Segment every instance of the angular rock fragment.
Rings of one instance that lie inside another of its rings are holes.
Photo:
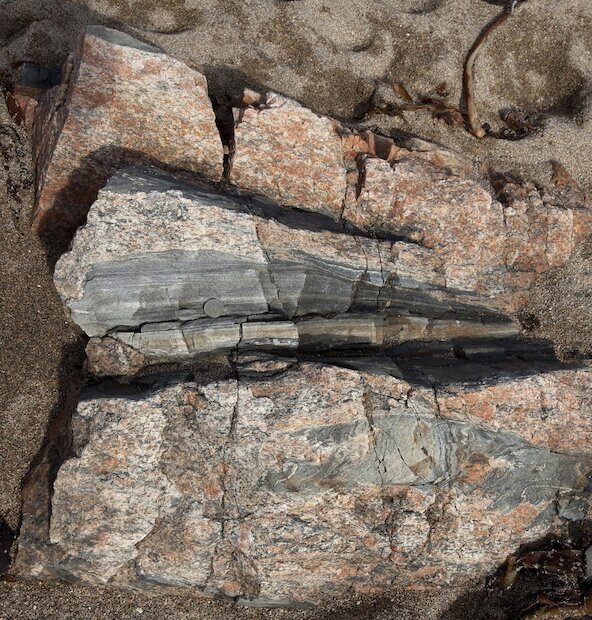
[[[289,99],[272,93],[260,106],[235,111],[236,117],[235,139],[236,149],[232,161],[231,181],[240,187],[264,194],[280,204],[321,213],[337,219],[341,216],[346,187],[346,172],[343,162],[341,140],[335,130],[331,119],[319,115]]]
[[[65,68],[63,84],[51,90],[37,112],[35,150],[37,174],[37,197],[32,225],[36,230],[69,240],[77,227],[84,222],[88,208],[110,175],[121,166],[133,162],[158,162],[162,165],[189,170],[218,181],[222,172],[223,151],[208,93],[205,77],[157,49],[122,33],[99,26],[87,28]]]
[[[91,338],[88,343],[85,350],[86,354],[86,366],[91,374],[97,377],[110,377],[132,375],[136,374],[147,365],[145,355],[136,349],[126,344],[122,340],[109,337],[101,339]]]
[[[28,129],[32,129],[34,124],[35,114],[38,102],[35,98],[25,94],[22,94],[18,88],[15,88],[12,92],[7,94],[6,100],[8,109],[11,116],[16,123],[22,124]]]
[[[412,379],[435,368],[400,368],[388,361],[369,359],[340,360],[341,367],[321,363],[277,364],[273,373],[244,372],[240,363],[235,377],[212,382],[203,379],[165,382],[143,390],[105,385],[85,392],[72,421],[73,455],[59,470],[53,493],[49,539],[45,544],[33,536],[35,524],[24,520],[20,544],[24,551],[18,572],[49,578],[62,578],[143,588],[162,586],[190,587],[211,596],[226,596],[248,604],[293,605],[315,603],[350,592],[379,592],[392,585],[451,584],[486,573],[522,542],[545,535],[565,522],[557,507],[580,501],[592,463],[589,446],[573,446],[574,454],[551,452],[500,425],[496,431],[481,415],[482,399],[473,396],[487,386],[456,384],[456,397],[463,406],[462,419],[442,418],[443,396],[438,386]],[[572,385],[578,394],[591,388],[589,372]],[[471,362],[458,362],[458,377],[468,377],[475,371]],[[532,398],[529,405],[534,416],[545,411]],[[589,412],[580,411],[580,423],[590,426]],[[515,378],[505,388],[515,391],[522,380]],[[532,420],[528,412],[520,419],[526,428]],[[539,376],[543,384],[552,372]]]
[[[47,90],[59,84],[61,75],[59,67],[44,67],[31,63],[25,62],[20,65],[11,88],[6,97],[8,110],[15,122],[24,124],[29,130],[33,127],[37,105],[39,100]]]
[[[419,139],[407,140],[409,148],[401,148],[391,139],[367,131],[359,133],[344,128],[338,121],[318,115],[294,101],[274,93],[256,97],[250,92],[243,100],[243,107],[234,110],[235,126],[233,140],[233,152],[230,180],[238,186],[268,196],[280,205],[318,212],[337,219],[341,217],[351,218],[343,212],[352,186],[363,185],[363,179],[359,179],[356,158],[362,155],[379,158],[391,163],[405,157],[431,162],[450,174],[470,174],[472,163],[454,152]]]
[[[446,289],[439,259],[429,250],[410,243],[383,241],[345,234],[323,217],[321,222],[234,195],[217,193],[206,187],[188,185],[156,171],[130,169],[113,176],[89,212],[86,226],[78,231],[70,251],[61,258],[55,269],[55,282],[75,321],[90,337],[110,337],[99,375],[110,365],[133,368],[137,365],[119,360],[122,351],[113,348],[113,338],[139,352],[149,362],[186,360],[202,354],[237,349],[292,349],[319,350],[337,348],[386,347],[405,339],[452,339],[462,337],[510,337],[517,334],[517,324],[474,303],[473,296]]]

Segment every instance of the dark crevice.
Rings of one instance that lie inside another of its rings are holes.
[[[358,179],[356,184],[355,193],[355,197],[357,201],[359,199],[365,187],[366,181],[366,158],[363,156],[356,156],[356,164],[358,172]]]
[[[218,130],[223,147],[223,180],[229,183],[232,165],[232,160],[235,150],[235,139],[233,111],[232,106],[228,104],[224,105],[217,105],[215,100],[211,100],[215,115],[215,123]]]
[[[19,526],[16,561],[18,573],[18,561],[24,566],[35,563],[35,556],[49,544],[49,530],[54,483],[62,463],[72,457],[72,439],[71,418],[78,402],[83,376],[82,368],[84,352],[81,340],[74,344],[64,347],[60,368],[60,397],[49,415],[47,431],[42,445],[21,484],[22,502],[21,522]],[[20,536],[22,531],[26,531],[26,536]]]
[[[16,532],[9,527],[3,519],[0,519],[0,581],[3,575],[7,572],[11,564],[11,548],[16,539]]]

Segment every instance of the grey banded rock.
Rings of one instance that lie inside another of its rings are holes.
[[[344,231],[324,218],[319,222],[237,194],[217,192],[206,186],[191,185],[154,170],[130,168],[113,176],[89,211],[86,225],[78,231],[70,251],[57,262],[54,278],[58,290],[71,312],[73,320],[91,337],[112,337],[144,354],[151,361],[173,361],[236,348],[324,350],[334,348],[385,347],[406,339],[451,339],[457,337],[510,337],[518,332],[513,321],[479,306],[469,294],[446,288],[438,256],[416,244],[378,240]]]
[[[462,361],[447,367],[422,366],[400,367],[382,358],[340,359],[336,365],[250,356],[233,377],[210,381],[204,376],[164,380],[144,388],[107,384],[89,389],[82,396],[72,420],[72,455],[59,469],[52,498],[49,534],[38,535],[39,519],[32,517],[41,504],[32,497],[25,511],[17,570],[24,574],[138,588],[185,587],[252,605],[307,605],[354,592],[382,592],[393,584],[414,587],[458,583],[487,573],[522,543],[545,535],[579,517],[564,507],[578,505],[578,515],[592,514],[586,488],[592,461],[589,445],[564,446],[564,452],[550,451],[544,431],[555,423],[543,414],[553,372],[537,375],[537,369],[518,361],[512,370],[488,368]],[[480,410],[494,388],[508,394],[522,385],[523,422],[539,417],[542,430],[534,444],[519,432],[484,421]],[[591,384],[589,369],[569,394],[583,404]],[[590,413],[581,408],[578,422],[590,432]]]
[[[239,350],[293,352],[319,352],[342,349],[376,350],[389,348],[399,343],[417,340],[429,342],[482,337],[489,346],[498,339],[508,339],[517,336],[518,328],[513,322],[484,324],[473,321],[453,321],[396,315],[386,316],[349,314],[326,318],[320,317],[299,321],[250,321],[230,318],[149,324],[134,332],[119,331],[111,333],[106,340],[115,340],[129,347],[129,355],[143,354],[141,368],[160,363],[184,362],[206,354],[223,353]],[[93,337],[89,349],[104,348],[100,362],[91,362],[89,369],[96,375],[127,375],[133,366],[122,351],[103,344],[103,339]],[[112,370],[105,373],[106,366]]]

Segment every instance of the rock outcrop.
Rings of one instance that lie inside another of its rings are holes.
[[[592,216],[586,198],[557,202],[548,191],[509,178],[498,180],[494,191],[473,169],[473,163],[454,152],[418,139],[408,139],[402,147],[387,138],[347,128],[280,95],[247,92],[230,116],[217,111],[223,138],[218,134],[204,76],[155,49],[124,34],[100,27],[90,27],[64,69],[64,84],[51,90],[38,108],[36,128],[37,199],[33,225],[38,230],[69,241],[101,188],[114,171],[129,163],[150,163],[162,167],[197,172],[207,180],[221,179],[225,141],[227,179],[242,190],[261,194],[278,205],[318,213],[389,239],[405,239],[429,248],[441,260],[441,274],[449,287],[481,298],[481,303],[503,313],[515,313],[528,301],[528,288],[545,270],[562,265],[581,241],[592,231]]]
[[[75,322],[91,337],[118,339],[154,363],[187,360],[203,354],[243,349],[322,351],[337,348],[385,348],[406,340],[450,340],[456,338],[509,338],[519,332],[516,322],[473,303],[472,297],[446,287],[439,256],[415,243],[383,241],[345,233],[330,220],[290,214],[274,205],[185,183],[153,170],[127,169],[112,177],[89,212],[86,226],[77,233],[71,250],[60,259],[55,269],[55,283]]]
[[[38,108],[36,123],[35,158],[37,177],[37,194],[33,222],[35,230],[69,241],[78,226],[84,223],[86,212],[100,189],[113,172],[126,163],[150,162],[169,167],[187,169],[216,182],[222,174],[223,151],[204,76],[160,51],[123,33],[98,26],[86,28],[74,53],[65,66],[63,83],[51,90]]]
[[[532,382],[515,378],[519,370],[527,376],[538,369],[517,362],[515,372],[481,367],[465,361],[441,370],[453,384],[455,401],[426,379],[439,369],[417,366],[402,368],[384,359],[341,359],[338,365],[276,360],[273,365],[238,363],[235,377],[210,382],[202,378],[161,383],[142,390],[106,385],[84,393],[73,418],[73,456],[63,464],[55,481],[48,546],[29,545],[26,526],[20,544],[36,575],[147,588],[162,586],[192,587],[208,595],[229,597],[251,605],[298,605],[316,603],[348,591],[379,592],[394,584],[414,586],[460,582],[467,575],[485,574],[515,549],[517,541],[537,538],[589,510],[585,489],[592,462],[589,446],[544,442],[544,429],[553,425],[545,400],[552,387],[545,373]],[[514,391],[518,385],[526,392],[521,419],[526,427],[536,418],[540,425],[539,446],[527,441],[501,420],[494,426],[483,421],[482,402],[491,397],[491,389]],[[588,368],[570,394],[584,403],[592,382]],[[579,409],[579,424],[590,434],[589,410]],[[462,400],[462,414],[451,420],[451,412]],[[550,452],[547,445],[564,448],[566,453]],[[454,371],[464,383],[453,382]]]
[[[203,77],[151,48],[110,30],[88,29],[62,87],[43,102],[37,117],[38,193],[35,227],[67,236],[86,219],[55,268],[55,285],[74,321],[89,337],[86,363],[91,378],[68,425],[52,433],[47,450],[27,484],[16,573],[137,588],[183,587],[253,605],[311,605],[349,593],[380,593],[391,587],[433,587],[486,575],[521,544],[592,518],[589,484],[592,467],[591,366],[560,365],[544,343],[523,341],[516,316],[538,274],[564,263],[592,226],[587,199],[564,174],[550,190],[499,177],[492,188],[475,177],[472,162],[443,148],[410,138],[404,146],[369,132],[356,132],[280,96],[249,94],[234,114],[235,132],[225,133],[224,181],[219,184],[223,152]],[[230,119],[217,109],[219,128]],[[93,139],[80,143],[83,128]]]
[[[406,148],[399,147],[391,140],[365,132],[360,134],[346,129],[336,122],[330,122],[280,96],[270,94],[246,110],[236,109],[235,149],[230,178],[235,183],[269,197],[282,205],[328,214],[382,237],[404,238],[432,249],[442,259],[443,275],[449,287],[479,295],[499,311],[514,313],[528,300],[527,289],[541,272],[564,263],[577,246],[592,232],[592,213],[583,193],[578,199],[554,201],[548,191],[540,192],[530,183],[506,179],[498,180],[495,193],[488,191],[472,177],[472,164],[448,150],[416,140],[409,140]]]

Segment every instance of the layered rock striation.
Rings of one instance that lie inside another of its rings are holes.
[[[471,161],[440,147],[411,138],[404,147],[374,134],[353,131],[279,96],[250,94],[232,114],[234,132],[224,132],[225,158],[203,78],[155,50],[110,30],[89,29],[74,57],[66,85],[42,102],[37,116],[38,198],[35,227],[67,236],[83,222],[55,269],[55,285],[74,321],[89,337],[86,362],[90,380],[68,424],[50,435],[47,451],[27,482],[16,573],[145,589],[186,588],[251,605],[311,606],[350,593],[381,593],[392,587],[436,587],[486,575],[520,545],[592,519],[589,484],[592,468],[591,375],[589,364],[560,365],[541,344],[522,340],[516,316],[538,274],[562,264],[591,227],[587,199],[566,176],[546,190],[503,177],[491,189],[476,181]],[[228,127],[229,110],[217,110],[218,127]],[[81,145],[81,128],[96,138]]]
[[[187,183],[153,170],[128,169],[113,176],[89,211],[86,226],[77,234],[70,251],[61,258],[55,269],[55,284],[76,322],[92,338],[110,337],[140,352],[149,361],[179,361],[210,353],[243,349],[324,351],[336,348],[387,348],[402,341],[514,337],[518,332],[517,323],[506,317],[480,306],[472,296],[447,287],[439,257],[432,251],[413,243],[384,241],[345,232],[330,220],[288,213],[275,205]]]

